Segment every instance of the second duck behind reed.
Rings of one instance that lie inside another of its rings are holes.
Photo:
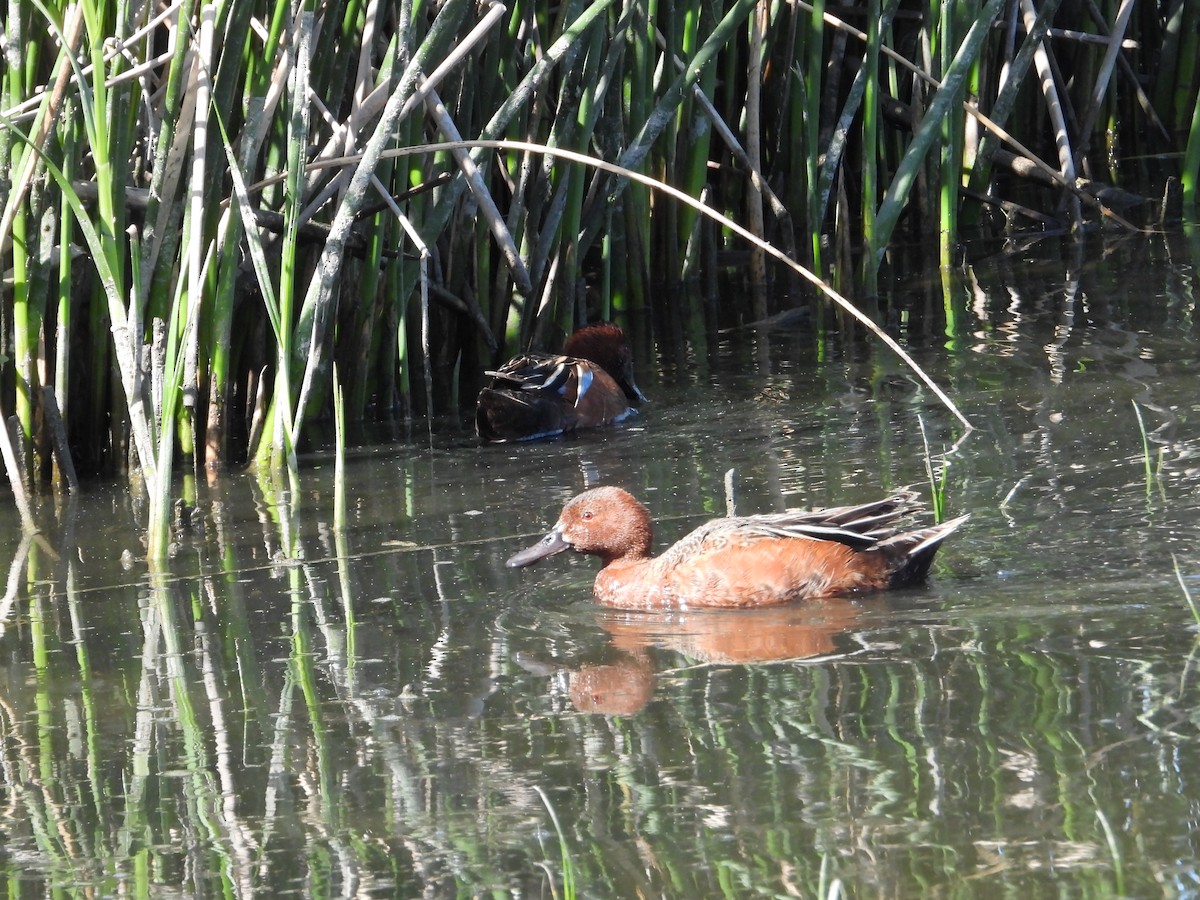
[[[565,342],[562,355],[530,353],[515,357],[496,370],[485,373],[492,379],[479,393],[476,417],[476,432],[483,442],[523,441],[560,435],[579,429],[609,425],[626,419],[645,398],[633,379],[632,351],[623,330],[613,323],[600,322],[578,328]]]

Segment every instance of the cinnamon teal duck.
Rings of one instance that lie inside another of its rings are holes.
[[[603,322],[581,327],[568,338],[560,355],[529,353],[514,358],[495,371],[485,372],[493,380],[479,392],[475,425],[479,438],[485,442],[523,441],[556,436],[582,428],[591,428],[618,423],[636,412],[636,405],[646,400],[633,378],[631,348],[623,331],[614,324]]]
[[[918,530],[902,531],[892,523],[923,508],[914,492],[902,491],[888,498],[856,506],[717,519],[700,526],[658,557],[651,557],[652,523],[647,509],[624,489],[600,486],[568,501],[553,529],[540,542],[508,559],[508,567],[523,567],[568,549],[601,557],[603,565],[594,582],[595,599],[604,606],[630,610],[680,610],[700,608],[761,608],[806,600],[907,586],[923,582],[941,542],[964,523],[966,516]]]

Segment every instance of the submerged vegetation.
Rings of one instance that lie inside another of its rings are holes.
[[[751,320],[768,314],[764,284],[788,275],[734,231],[642,183],[550,153],[572,151],[657,179],[706,204],[850,296],[874,293],[890,247],[918,243],[952,266],[961,237],[1025,229],[1146,228],[1194,209],[1200,158],[1200,9],[1182,0],[1157,4],[1062,2],[905,4],[876,0],[828,11],[824,3],[687,2],[651,15],[642,3],[365,3],[51,2],[16,0],[6,6],[0,111],[4,364],[0,405],[17,420],[11,457],[28,482],[133,466],[151,490],[151,521],[168,516],[172,465],[180,457],[187,472],[256,460],[274,467],[290,458],[311,422],[331,417],[333,363],[342,375],[346,420],[448,412],[475,395],[478,371],[522,345],[549,346],[582,319],[618,317],[644,332],[642,312],[670,317],[701,333],[707,321]],[[742,280],[754,290],[717,301],[717,276]],[[666,296],[651,287],[692,281],[699,287]]]

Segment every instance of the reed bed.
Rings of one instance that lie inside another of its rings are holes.
[[[480,371],[521,346],[551,346],[582,320],[620,318],[642,343],[652,317],[670,315],[698,334],[708,325],[761,318],[769,312],[767,285],[791,276],[740,234],[645,183],[565,159],[565,151],[605,161],[683,191],[852,298],[872,294],[896,248],[928,246],[930,265],[954,266],[963,239],[1024,229],[1155,228],[1196,211],[1200,150],[1200,10],[1184,0],[1159,4],[1060,1],[916,4],[874,0],[832,8],[824,3],[684,2],[652,14],[635,2],[381,4],[361,1],[230,4],[15,0],[4,11],[5,66],[0,79],[0,238],[5,349],[0,405],[12,420],[15,491],[85,473],[133,469],[148,487],[151,523],[166,521],[175,492],[187,500],[201,471],[252,462],[270,470],[289,468],[312,423],[333,415],[332,366],[339,368],[346,420],[451,413],[474,398]],[[718,294],[719,279],[746,283],[752,290]],[[702,287],[672,293],[654,288],[688,282]]]

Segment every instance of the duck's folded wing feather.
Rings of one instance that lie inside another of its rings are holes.
[[[797,521],[811,522],[840,527],[855,531],[866,532],[881,524],[886,524],[903,515],[919,511],[924,507],[915,491],[904,489],[889,497],[862,504],[822,509],[806,512],[798,511],[785,513],[780,515],[795,515]]]
[[[552,356],[540,354],[527,354],[511,360],[498,370],[484,373],[494,379],[492,387],[534,392],[552,393],[563,397],[569,402],[577,404],[591,386],[593,378],[592,364],[569,356]]]
[[[897,533],[892,523],[899,518],[921,510],[916,493],[905,491],[885,499],[864,504],[811,511],[789,511],[782,513],[716,519],[701,525],[670,548],[659,558],[669,565],[698,554],[705,549],[726,544],[740,535],[744,537],[763,536],[838,542],[857,550],[870,549]]]

